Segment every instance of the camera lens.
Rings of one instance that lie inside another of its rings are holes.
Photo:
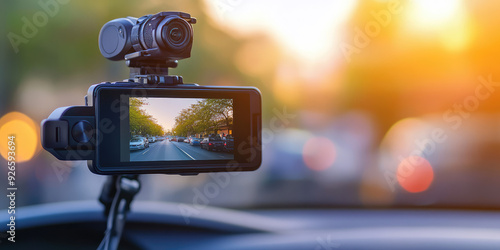
[[[177,51],[181,50],[187,47],[190,43],[192,35],[190,24],[183,19],[178,17],[167,17],[161,22],[159,26],[159,30],[161,30],[160,40],[163,47],[170,50]]]
[[[184,35],[180,29],[178,28],[172,28],[170,32],[170,39],[176,42],[180,41]]]

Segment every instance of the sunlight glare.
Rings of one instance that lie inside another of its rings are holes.
[[[338,53],[335,46],[340,38],[342,24],[348,19],[358,0],[334,1],[324,1],[318,0],[304,1],[267,1],[263,0],[247,1],[230,1],[225,5],[221,5],[221,0],[205,0],[210,15],[221,27],[231,29],[233,34],[246,35],[264,32],[274,38],[279,44],[283,45],[284,52],[292,57],[307,63],[320,63],[332,58],[332,53]],[[236,3],[231,6],[231,2]]]
[[[470,26],[465,7],[462,0],[443,0],[439,1],[425,0],[419,0],[408,3],[410,7],[408,15],[408,26],[407,31],[412,33],[420,31],[423,32],[431,32],[431,34],[435,34],[442,44],[445,49],[455,52],[464,49],[469,43],[471,39],[471,33]]]
[[[442,25],[448,22],[453,19],[457,15],[459,15],[462,10],[462,0],[441,0],[437,1],[431,0],[418,0],[416,1],[412,1],[409,3],[411,7],[409,15],[410,19],[415,26],[421,28],[430,28]]]

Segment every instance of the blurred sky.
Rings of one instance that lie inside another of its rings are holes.
[[[145,100],[147,104],[142,108],[146,113],[150,115],[157,120],[159,124],[163,127],[165,131],[172,130],[175,124],[175,118],[179,115],[181,110],[189,108],[193,104],[195,104],[205,99],[181,98],[141,98]]]

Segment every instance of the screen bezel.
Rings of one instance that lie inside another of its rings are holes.
[[[95,89],[96,122],[97,132],[96,159],[92,165],[96,172],[105,173],[180,173],[234,171],[249,171],[257,169],[261,162],[260,138],[261,124],[260,120],[261,114],[261,101],[260,92],[254,88],[233,87],[181,86],[170,87],[118,86],[102,86]],[[124,120],[128,125],[128,97],[182,98],[198,98],[233,99],[233,131],[235,147],[234,154],[234,160],[208,160],[186,161],[154,161],[150,162],[140,161],[122,161],[121,152],[128,145],[129,137],[128,128],[124,128]],[[127,103],[123,103],[126,98]],[[125,139],[126,143],[121,143]]]

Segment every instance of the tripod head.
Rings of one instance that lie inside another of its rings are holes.
[[[148,84],[161,84],[174,85],[183,83],[181,76],[168,76],[168,68],[175,68],[178,64],[178,60],[190,57],[191,50],[193,42],[193,33],[192,24],[196,24],[196,19],[190,16],[190,14],[181,12],[161,12],[153,15],[148,15],[138,18],[131,17],[115,19],[105,24],[100,31],[99,40],[99,47],[102,55],[111,60],[125,60],[127,65],[130,69],[130,77],[129,81]]]

